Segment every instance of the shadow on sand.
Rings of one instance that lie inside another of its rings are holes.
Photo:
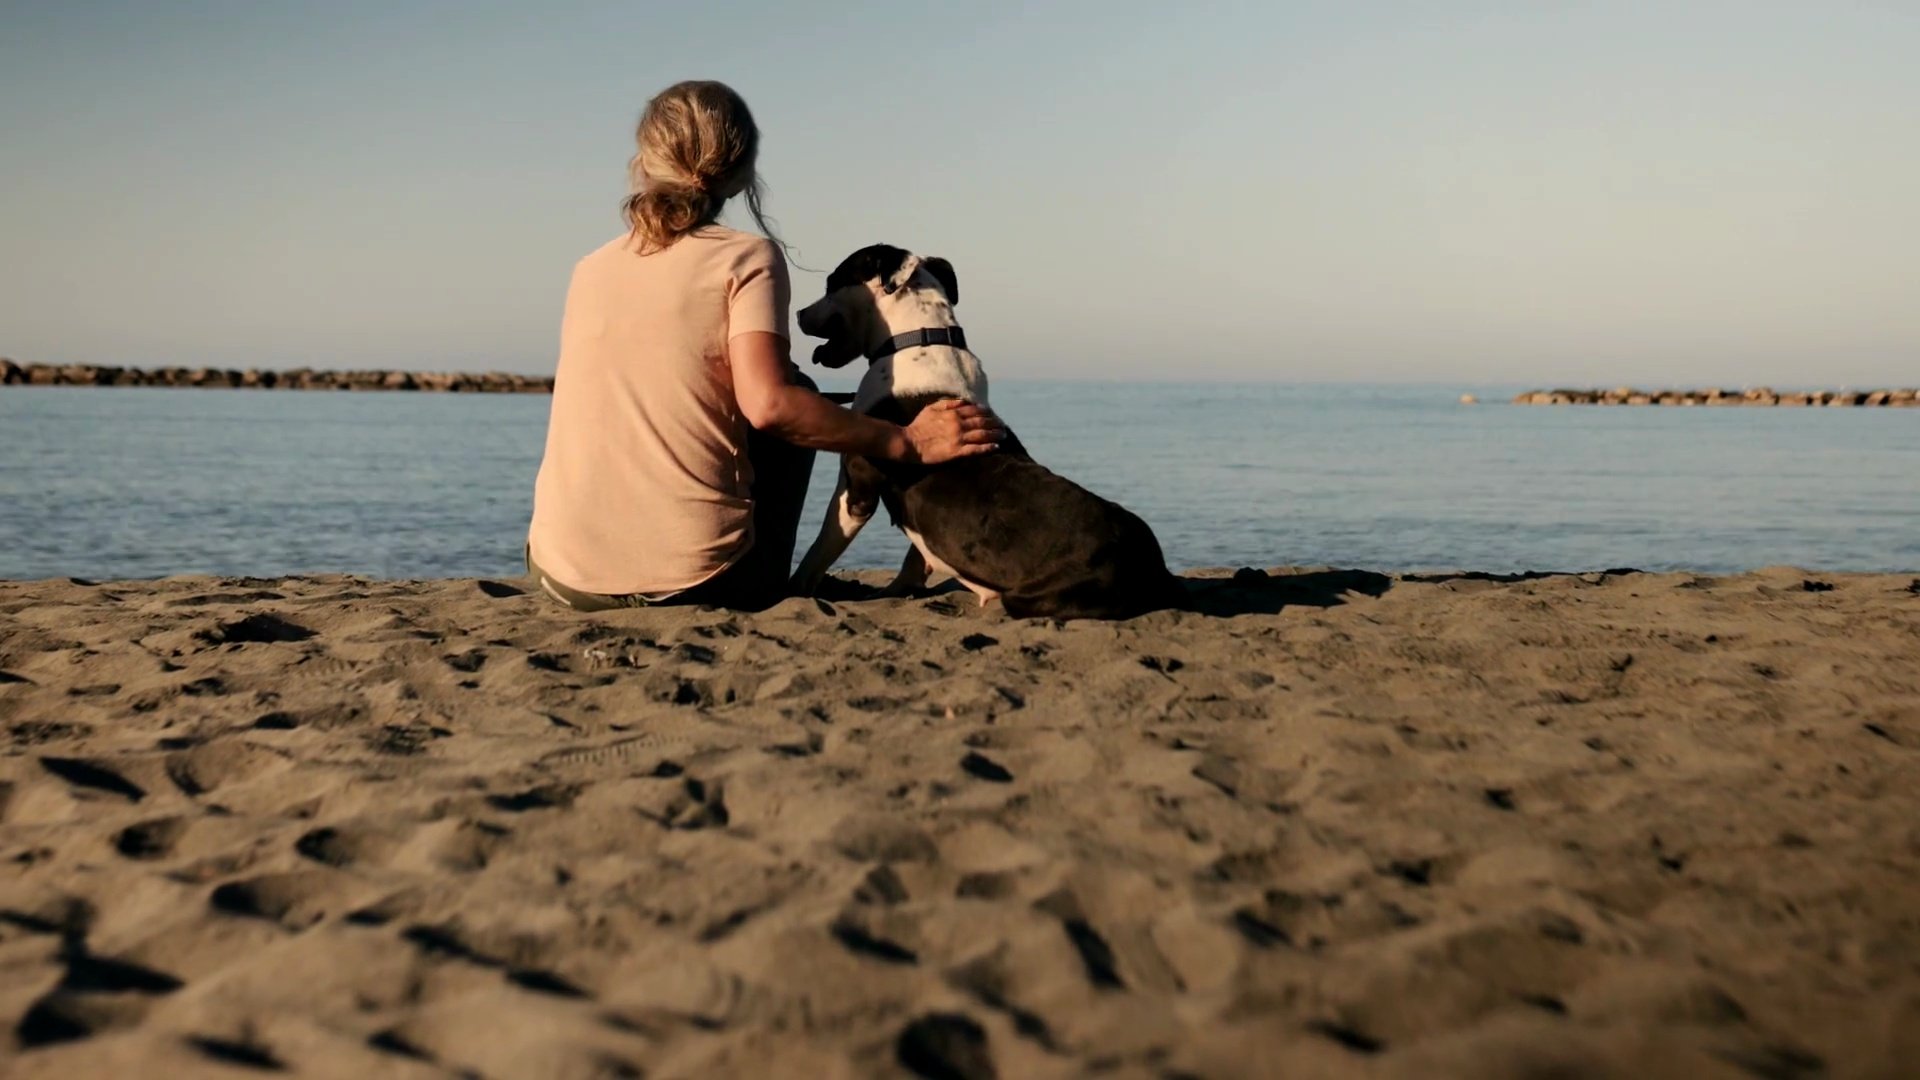
[[[1598,571],[1529,571],[1509,573],[1493,573],[1477,571],[1429,573],[1403,573],[1397,579],[1408,583],[1437,584],[1466,581],[1510,584],[1569,577],[1597,580],[1612,576],[1639,574],[1644,572],[1633,568],[1612,568]]]
[[[1179,580],[1187,595],[1182,610],[1219,617],[1254,614],[1274,614],[1291,607],[1331,608],[1346,603],[1351,595],[1378,598],[1398,583],[1443,584],[1462,582],[1512,584],[1576,576],[1596,584],[1608,577],[1642,573],[1636,569],[1622,568],[1585,572],[1545,572],[1492,573],[1475,571],[1389,574],[1357,569],[1324,569],[1274,573],[1245,567],[1229,577],[1181,576]],[[819,597],[832,601],[861,601],[882,599],[880,587],[830,575],[823,584]],[[914,595],[920,599],[966,591],[951,579]]]
[[[1188,598],[1184,609],[1201,614],[1222,617],[1252,614],[1275,614],[1288,607],[1328,608],[1346,603],[1349,593],[1378,598],[1394,585],[1393,577],[1372,571],[1332,569],[1273,574],[1253,569],[1242,569],[1229,578],[1181,577]]]
[[[1179,577],[1187,595],[1183,610],[1219,617],[1252,614],[1274,614],[1288,607],[1328,608],[1345,603],[1349,594],[1379,597],[1394,584],[1394,577],[1372,571],[1331,569],[1274,574],[1255,569],[1242,569],[1230,577]],[[816,596],[830,602],[856,602],[883,599],[880,586],[830,575],[823,582]],[[967,591],[950,578],[935,587],[914,593],[915,600]]]

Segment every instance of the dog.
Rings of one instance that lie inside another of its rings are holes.
[[[1037,464],[1011,432],[998,450],[929,468],[846,454],[822,529],[791,581],[795,594],[810,595],[881,503],[912,546],[886,595],[908,595],[924,586],[931,571],[948,573],[987,604],[996,598],[1013,617],[1124,618],[1180,604],[1185,590],[1166,566],[1158,540],[1142,518]],[[928,404],[951,397],[987,406],[988,380],[954,316],[959,284],[951,262],[880,243],[855,251],[828,276],[824,297],[798,312],[799,326],[807,335],[826,339],[813,353],[813,363],[836,369],[863,355],[871,361],[851,408],[905,426]]]

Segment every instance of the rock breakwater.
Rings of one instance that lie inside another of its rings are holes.
[[[302,368],[287,370],[192,368],[177,367],[144,369],[124,366],[23,364],[0,357],[0,385],[311,390],[457,392],[486,393],[551,393],[553,377],[499,372],[417,372],[386,370],[331,371]]]
[[[1693,406],[1830,407],[1920,407],[1920,390],[1908,388],[1903,389],[1777,392],[1767,386],[1737,390],[1719,388],[1653,391],[1622,387],[1608,390],[1588,389],[1563,389],[1522,392],[1511,403],[1522,405]]]

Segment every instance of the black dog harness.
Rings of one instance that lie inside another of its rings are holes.
[[[938,345],[946,345],[963,349],[967,347],[964,333],[960,326],[925,328],[896,335],[875,350],[866,354],[868,359],[876,360],[909,348]]]

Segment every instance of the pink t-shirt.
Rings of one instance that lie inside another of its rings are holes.
[[[658,595],[692,588],[735,563],[752,545],[746,422],[737,404],[728,356],[729,338],[756,330],[787,336],[790,284],[781,250],[766,238],[711,225],[644,256],[628,236],[610,242],[578,262],[568,291],[545,451],[536,483],[529,541],[533,562],[561,584],[589,593]]]

